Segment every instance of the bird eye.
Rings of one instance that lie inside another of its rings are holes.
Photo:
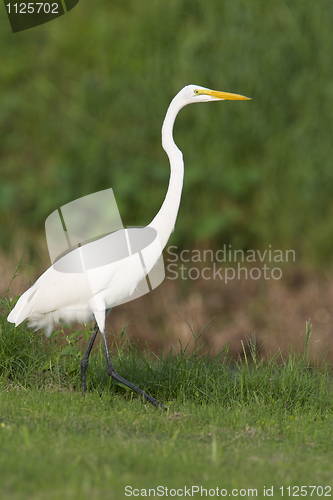
[[[199,90],[197,89],[195,89],[194,92],[197,96],[199,94]]]

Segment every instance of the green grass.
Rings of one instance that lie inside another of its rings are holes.
[[[99,348],[94,352],[88,369],[88,392],[84,400],[80,392],[79,362],[81,355],[76,331],[61,339],[60,333],[47,341],[23,327],[14,328],[4,320],[10,306],[8,301],[2,301],[0,319],[0,497],[8,499],[83,499],[126,498],[125,487],[145,489],[161,487],[174,489],[196,486],[212,489],[257,489],[257,498],[263,498],[263,488],[274,487],[274,498],[281,498],[279,486],[332,486],[333,437],[332,384],[328,365],[312,368],[308,361],[308,343],[302,353],[281,353],[266,360],[261,357],[254,339],[248,341],[244,359],[232,365],[225,351],[214,356],[205,354],[197,339],[197,348],[190,354],[184,346],[180,352],[153,358],[149,352],[142,353],[137,345],[131,344],[125,336],[112,344],[112,361],[120,373],[168,405],[168,411],[157,410],[123,387],[114,385],[106,375],[103,354]],[[307,325],[307,341],[311,333]]]
[[[0,461],[2,479],[0,489],[2,499],[52,499],[125,498],[124,488],[129,485],[135,488],[155,488],[160,485],[175,489],[197,485],[212,488],[257,488],[261,499],[263,486],[324,485],[332,485],[332,412],[300,408],[292,414],[287,410],[272,408],[254,400],[246,404],[234,400],[227,406],[214,403],[199,406],[192,401],[172,406],[167,414],[137,400],[131,402],[118,395],[91,393],[83,400],[79,393],[57,388],[42,391],[35,389],[25,390],[21,387],[9,386],[1,390]]]

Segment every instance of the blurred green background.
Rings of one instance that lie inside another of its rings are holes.
[[[139,2],[135,0],[81,0],[77,7],[64,16],[42,26],[15,34],[11,32],[4,5],[0,6],[0,247],[6,252],[30,250],[31,259],[41,257],[41,241],[45,252],[44,223],[48,215],[63,204],[88,194],[112,187],[125,225],[147,225],[160,207],[166,192],[169,176],[168,160],[160,144],[161,125],[169,102],[183,86],[190,83],[251,96],[253,101],[203,104],[182,109],[175,126],[175,139],[185,158],[185,185],[173,244],[189,248],[208,243],[216,247],[226,244],[245,249],[279,248],[296,250],[297,262],[312,266],[331,266],[333,254],[333,5],[331,0],[276,0],[158,0]]]

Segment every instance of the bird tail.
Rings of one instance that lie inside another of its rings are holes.
[[[14,322],[16,327],[23,322],[30,314],[32,309],[31,300],[36,292],[32,287],[26,291],[19,299],[15,306],[6,319],[13,324]]]

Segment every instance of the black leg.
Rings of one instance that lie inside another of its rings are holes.
[[[81,376],[82,394],[83,398],[85,396],[86,386],[86,373],[88,365],[89,357],[92,348],[97,335],[99,329],[97,323],[96,323],[93,331],[91,335],[85,352],[83,357],[81,361]]]
[[[167,407],[132,384],[118,374],[113,367],[111,363],[110,358],[105,332],[101,332],[106,359],[107,371],[108,375],[117,381],[125,385],[142,396],[156,407],[160,407],[165,409],[169,409]]]

